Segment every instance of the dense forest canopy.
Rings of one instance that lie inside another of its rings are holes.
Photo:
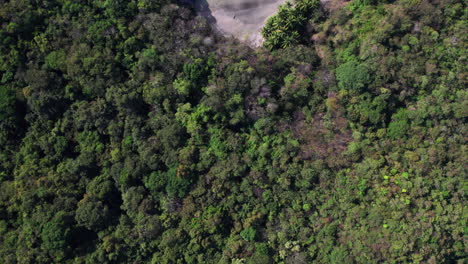
[[[156,0],[0,0],[0,263],[286,263],[466,263],[467,127],[468,108],[467,77],[467,8],[464,0],[326,0],[296,0],[281,7],[263,28],[264,46],[254,50],[234,39],[217,35],[205,18],[197,15],[187,1]]]

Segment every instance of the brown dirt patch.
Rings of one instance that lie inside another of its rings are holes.
[[[336,94],[330,93],[327,100],[328,108],[328,113],[317,113],[312,120],[308,121],[301,119],[297,119],[293,122],[292,127],[293,133],[301,140],[301,157],[304,159],[322,159],[332,168],[339,168],[347,165],[349,162],[344,155],[344,151],[347,149],[348,145],[352,140],[352,132],[348,125],[348,121],[344,116],[344,110],[339,104]]]

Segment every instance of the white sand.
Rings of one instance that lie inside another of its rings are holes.
[[[196,4],[196,8],[200,14],[206,17],[213,22],[216,28],[225,35],[229,35],[256,47],[262,45],[263,39],[260,33],[262,28],[268,17],[272,16],[278,9],[279,5],[283,4],[287,0],[195,0]]]

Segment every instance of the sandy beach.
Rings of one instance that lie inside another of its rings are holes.
[[[221,33],[232,36],[252,46],[261,46],[263,39],[260,33],[263,26],[267,19],[277,11],[280,5],[286,2],[285,0],[201,0],[195,0],[195,7],[199,13],[209,19]]]

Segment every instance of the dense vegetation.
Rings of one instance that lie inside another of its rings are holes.
[[[215,35],[204,18],[197,16],[189,6],[167,0],[87,0],[9,0],[0,2],[0,263],[417,263],[465,263],[468,210],[466,204],[466,147],[468,107],[467,78],[467,9],[463,0],[354,0],[349,3],[331,0],[324,8],[317,0],[299,0],[283,7],[264,27],[265,48],[252,50],[232,40]]]

